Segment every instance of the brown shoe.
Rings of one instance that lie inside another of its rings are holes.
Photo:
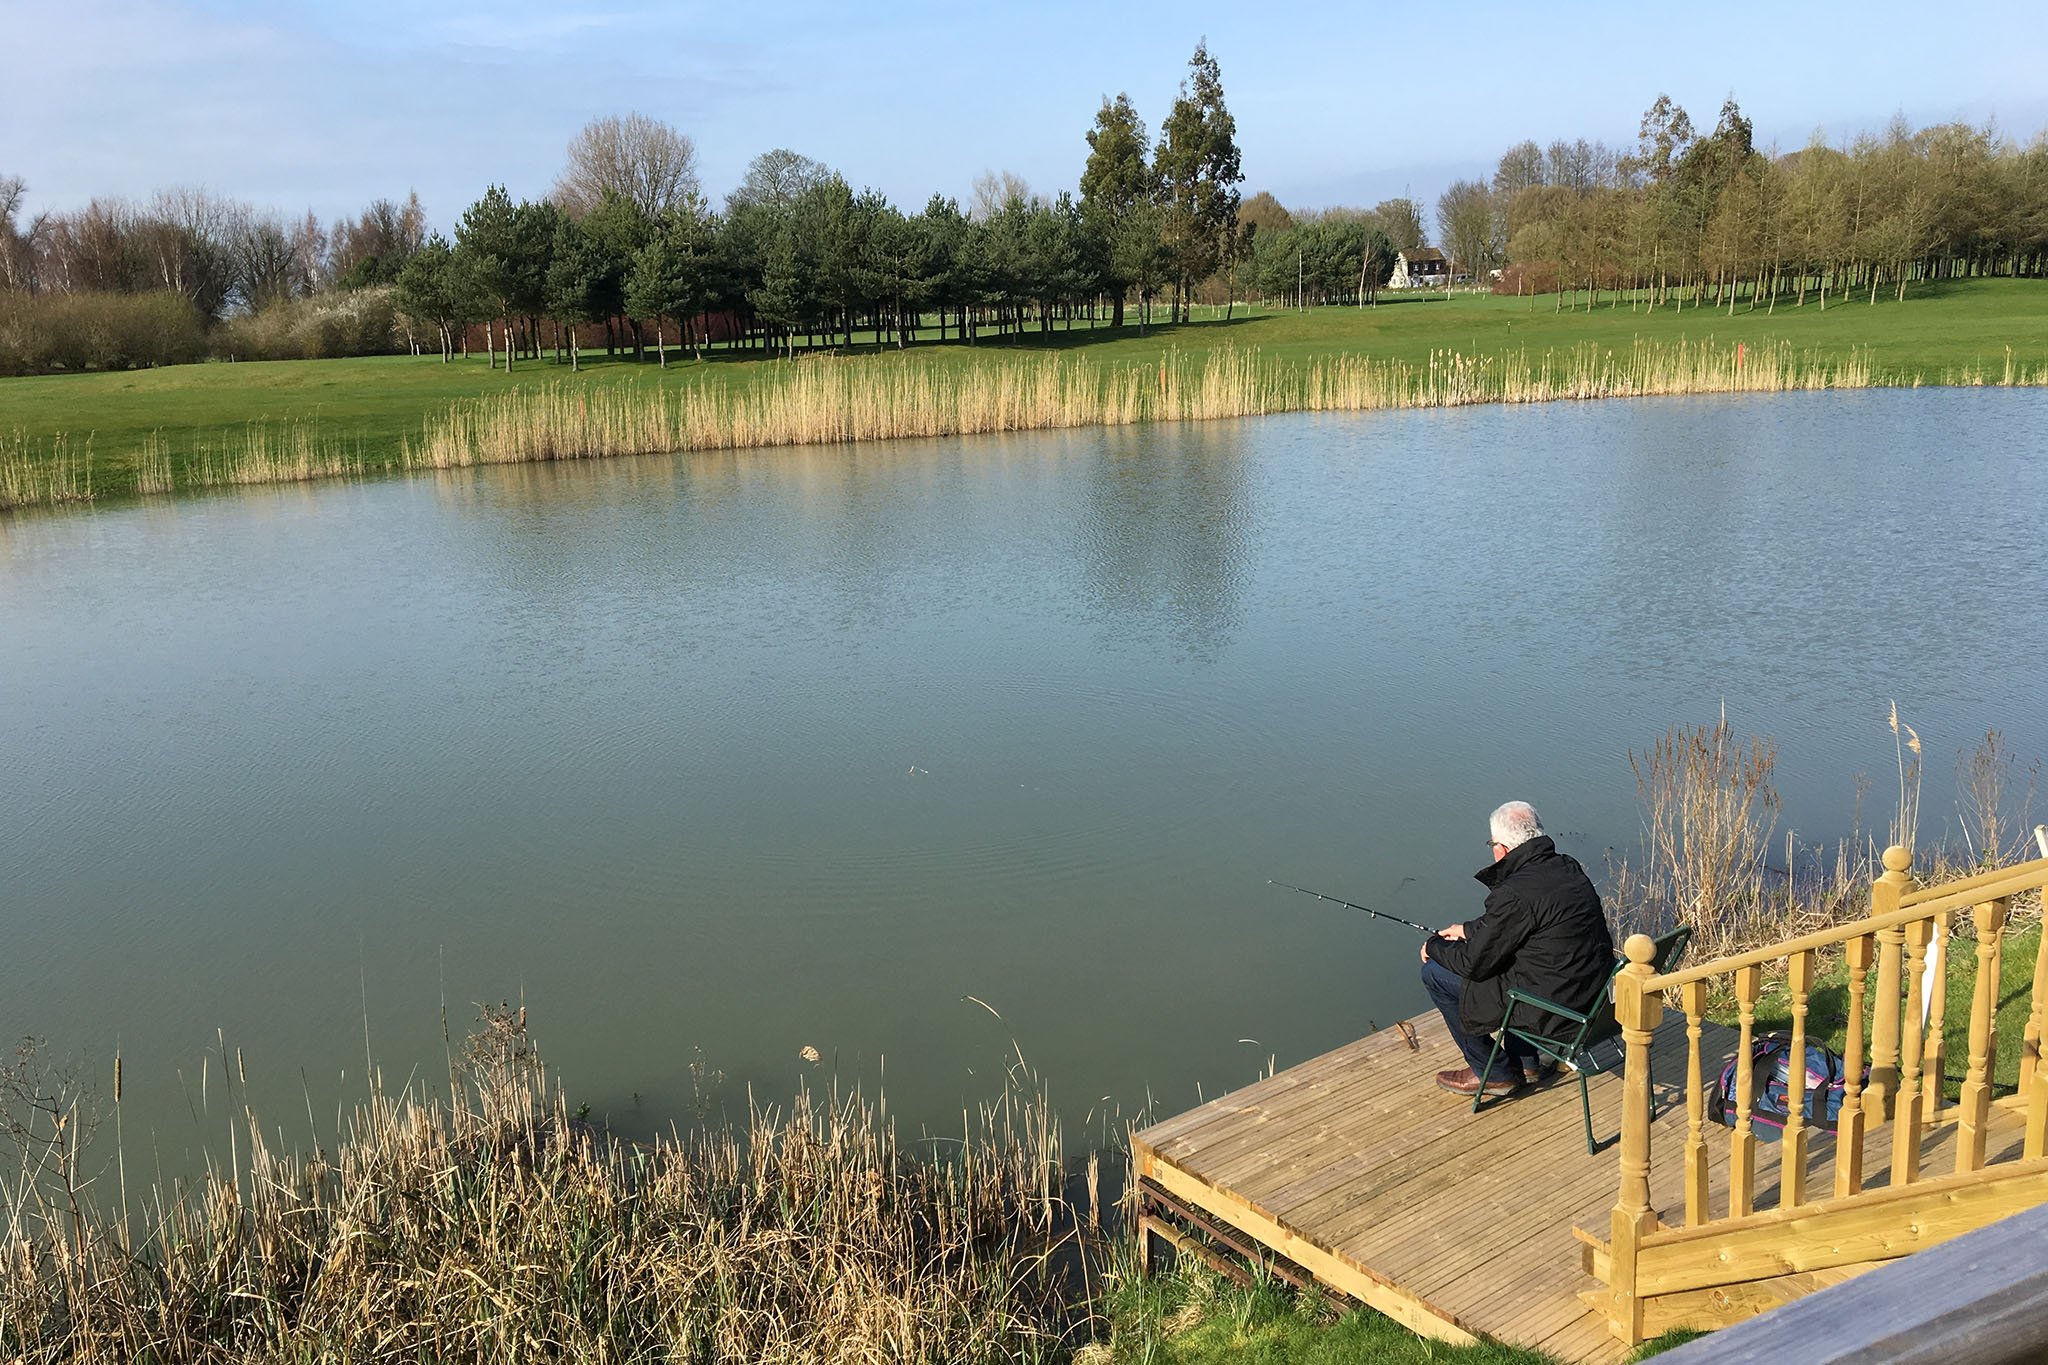
[[[1435,1080],[1439,1087],[1467,1098],[1481,1094],[1481,1085],[1478,1077],[1470,1067],[1438,1072]],[[1519,1084],[1519,1072],[1515,1072],[1515,1079],[1503,1078],[1491,1080],[1484,1087],[1484,1095],[1490,1098],[1512,1094]]]

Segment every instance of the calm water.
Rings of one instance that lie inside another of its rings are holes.
[[[1279,876],[1432,921],[1474,913],[1487,809],[1525,795],[1592,867],[1639,829],[1627,749],[1717,712],[1779,741],[1785,829],[1832,840],[1861,820],[1882,824],[1895,793],[1890,698],[1927,740],[1926,830],[1954,822],[1953,761],[1993,726],[2027,764],[2047,754],[2041,512],[2048,507],[2048,393],[1876,392],[1436,412],[509,469],[0,521],[0,1029],[103,1064],[118,1043],[127,1056],[125,1122],[174,1154],[224,1133],[215,1031],[244,1052],[256,1104],[294,1135],[328,1125],[371,1050],[391,1076],[444,1074],[440,1002],[460,1028],[478,1000],[521,999],[570,1094],[634,1130],[689,1116],[692,1062],[725,1074],[713,1104],[786,1097],[800,1073],[882,1078],[899,1117],[944,1128],[1022,1052],[1067,1114],[1181,1105],[1420,1009],[1413,935],[1264,885]]]

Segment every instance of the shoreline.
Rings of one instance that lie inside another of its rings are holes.
[[[276,427],[260,418],[211,438],[195,428],[183,442],[152,431],[140,451],[106,460],[133,462],[133,479],[95,485],[93,439],[0,437],[0,513],[153,500],[227,488],[354,479],[489,465],[751,450],[1230,419],[1307,412],[1353,413],[1613,399],[1888,388],[2035,388],[2048,386],[2048,363],[2031,367],[2007,344],[2002,365],[1928,374],[1877,369],[1866,345],[1840,353],[1777,342],[1647,341],[1637,337],[1626,349],[1589,342],[1532,353],[1433,351],[1426,363],[1339,353],[1303,364],[1228,344],[1197,357],[1173,348],[1145,361],[1100,362],[1084,353],[1050,352],[1029,359],[1003,356],[961,367],[946,357],[906,357],[902,364],[870,369],[872,358],[820,354],[780,365],[744,389],[703,376],[674,385],[631,378],[602,388],[548,384],[449,402],[389,459],[368,455],[362,434],[325,436],[314,418]]]

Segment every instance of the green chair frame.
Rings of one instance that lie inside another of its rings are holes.
[[[1587,1075],[1604,1073],[1615,1066],[1590,1051],[1595,1045],[1618,1036],[1622,1029],[1611,1005],[1613,982],[1628,962],[1621,957],[1610,972],[1600,997],[1606,1005],[1585,1014],[1512,987],[1507,994],[1507,1018],[1512,1018],[1516,1005],[1525,1005],[1578,1025],[1568,1039],[1556,1039],[1505,1024],[1497,1034],[1484,1076],[1491,1077],[1506,1041],[1511,1036],[1533,1048],[1541,1058],[1572,1070],[1577,1076],[1588,1152],[1596,1155],[1600,1147],[1593,1136]],[[1683,955],[1693,931],[1682,926],[1656,938],[1651,968],[1659,974],[1671,970]],[[1487,1097],[1483,1082],[1472,1107],[1477,1114]],[[1653,1069],[1648,1077],[1653,1094],[1655,1085]]]

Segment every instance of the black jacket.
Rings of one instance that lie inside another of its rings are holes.
[[[1614,964],[1612,941],[1597,891],[1576,859],[1557,852],[1551,838],[1541,835],[1522,844],[1474,876],[1489,889],[1482,917],[1465,925],[1463,941],[1433,936],[1425,943],[1430,958],[1465,979],[1460,1004],[1461,1023],[1470,1034],[1485,1035],[1502,1027],[1508,988],[1516,988],[1584,1013],[1599,1005]],[[1548,1037],[1569,1037],[1577,1027],[1559,1016],[1525,1008],[1518,1012],[1513,1024]]]

